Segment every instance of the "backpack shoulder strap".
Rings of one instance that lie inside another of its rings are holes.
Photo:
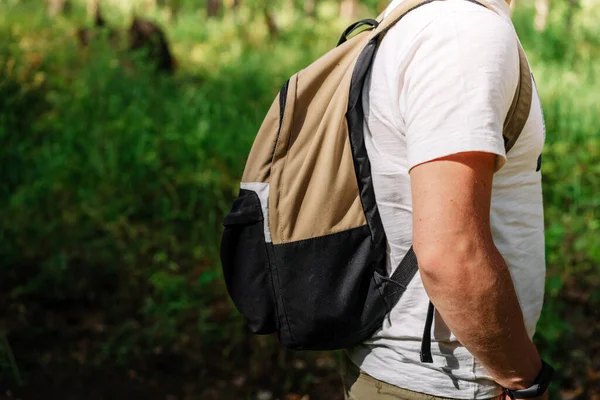
[[[391,10],[386,17],[386,9],[376,19],[379,23],[379,24],[373,33],[373,37],[381,37],[386,34],[388,30],[392,28],[397,22],[410,12],[419,7],[437,0],[405,0]]]
[[[514,98],[504,123],[503,134],[506,152],[508,153],[514,145],[519,137],[524,127],[529,116],[532,103],[533,86],[530,67],[524,51],[520,43],[518,43],[519,59],[519,66],[520,70],[518,83]]]

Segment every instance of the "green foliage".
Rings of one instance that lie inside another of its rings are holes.
[[[85,50],[78,49],[72,41],[61,39],[64,52],[54,59],[51,54],[30,74],[26,55],[20,55],[6,45],[2,49],[7,56],[0,77],[0,92],[3,106],[0,112],[1,132],[0,166],[3,177],[0,202],[1,228],[2,287],[8,290],[12,308],[33,297],[59,302],[81,303],[104,307],[120,318],[132,316],[138,331],[147,332],[149,344],[171,345],[189,314],[193,312],[195,325],[205,325],[211,310],[207,307],[222,290],[215,289],[218,236],[221,219],[235,190],[234,178],[239,172],[259,122],[259,115],[267,105],[271,94],[257,57],[245,60],[243,71],[222,70],[206,85],[198,78],[157,76],[143,64],[143,58],[119,53],[100,40]],[[57,46],[51,39],[46,45]]]
[[[288,58],[287,43],[272,44],[265,40],[266,32],[239,31],[237,25],[199,24],[184,18],[173,29],[173,36],[211,38],[209,43],[191,40],[192,54],[183,54],[180,71],[176,76],[159,76],[146,65],[144,56],[113,47],[101,31],[87,49],[78,45],[67,23],[51,29],[51,21],[27,7],[9,9],[11,16],[0,27],[11,35],[0,46],[0,170],[4,179],[0,183],[0,260],[0,302],[8,308],[9,334],[33,342],[55,332],[64,335],[68,329],[59,322],[45,326],[40,322],[64,311],[83,314],[73,335],[93,333],[99,335],[89,361],[99,363],[115,361],[124,365],[148,352],[181,352],[184,346],[200,348],[222,339],[222,329],[240,329],[240,321],[226,300],[218,259],[221,220],[238,188],[238,180],[254,135],[279,86],[313,54],[298,54]],[[284,62],[265,64],[264,59],[276,56]],[[309,31],[305,30],[300,36],[308,45]]]
[[[184,12],[166,29],[181,67],[176,76],[159,76],[146,65],[142,56],[111,47],[102,35],[85,50],[75,43],[72,20],[49,21],[42,13],[0,5],[0,277],[0,306],[7,311],[0,329],[37,349],[49,335],[65,335],[69,341],[82,335],[95,339],[87,357],[96,364],[127,363],[151,354],[195,352],[225,342],[221,355],[234,357],[236,346],[244,340],[240,319],[226,299],[217,257],[221,219],[236,191],[246,156],[264,114],[285,79],[334,45],[344,22],[324,12],[321,21],[302,20],[297,11],[283,12],[279,20],[283,33],[271,40],[264,23],[250,12],[199,23],[197,12]],[[545,357],[563,368],[562,386],[585,386],[589,391],[592,384],[574,378],[600,369],[597,361],[574,350],[582,344],[593,354],[600,354],[599,342],[580,331],[600,332],[595,325],[600,307],[600,200],[596,194],[600,183],[600,75],[598,31],[587,9],[572,11],[562,6],[553,9],[547,30],[539,34],[532,27],[533,9],[521,8],[514,20],[531,61],[543,102],[548,132],[543,167],[548,265],[547,296],[536,339]],[[12,367],[0,347],[0,374],[11,375]],[[64,323],[57,315],[77,313],[75,323]],[[199,352],[196,361],[205,362],[205,353]],[[14,350],[19,360],[26,347]],[[182,0],[182,7],[193,7]]]

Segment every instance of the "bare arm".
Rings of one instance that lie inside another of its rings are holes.
[[[528,337],[512,280],[504,260],[493,243],[490,226],[491,189],[494,169],[495,155],[481,152],[472,152],[453,155],[416,166],[410,171],[413,202],[413,243],[425,289],[442,317],[457,338],[486,368],[492,376],[501,386],[514,390],[530,387],[542,367],[536,347]]]

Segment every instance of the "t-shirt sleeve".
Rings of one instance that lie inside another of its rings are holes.
[[[420,164],[456,153],[476,151],[497,154],[496,172],[506,163],[506,157],[502,132],[504,122],[514,96],[518,82],[519,70],[518,44],[514,28],[493,12],[484,9],[456,15],[451,12],[437,17],[413,42],[409,58],[405,60],[407,64],[399,102],[406,129],[407,151],[409,169]]]

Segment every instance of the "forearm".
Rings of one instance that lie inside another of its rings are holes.
[[[428,246],[424,244],[419,248],[415,248],[419,261],[423,282],[427,292],[445,322],[461,343],[481,362],[496,381],[504,387],[515,389],[525,388],[531,385],[541,367],[540,359],[536,348],[527,334],[512,280],[505,262],[491,240],[458,234]],[[430,251],[433,246],[436,250]]]

